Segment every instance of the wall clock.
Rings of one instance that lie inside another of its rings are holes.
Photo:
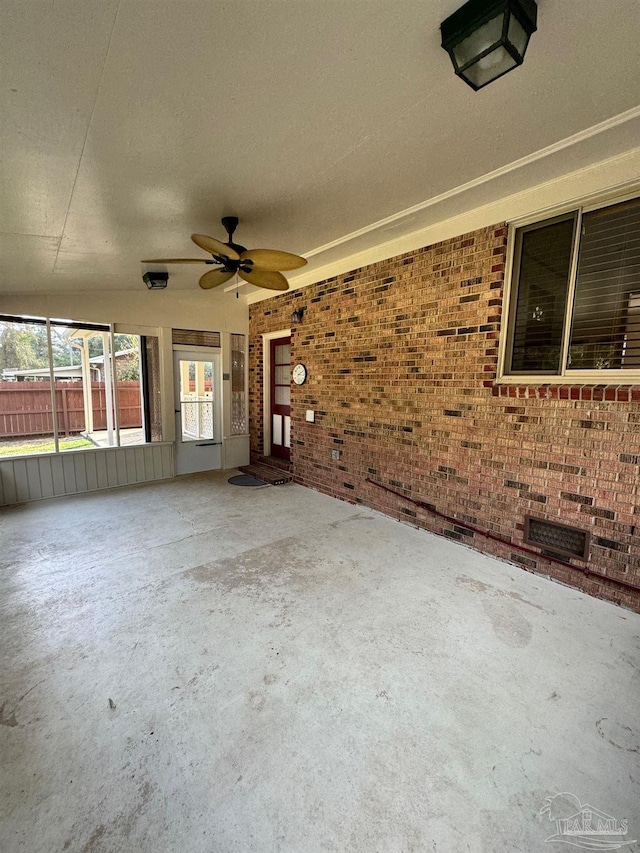
[[[295,384],[300,385],[304,384],[307,378],[307,369],[305,365],[301,363],[297,363],[293,368],[292,373],[292,377]]]

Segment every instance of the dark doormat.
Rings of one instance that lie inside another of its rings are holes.
[[[260,486],[267,485],[266,482],[248,474],[241,474],[230,477],[228,481],[230,484],[240,486]]]

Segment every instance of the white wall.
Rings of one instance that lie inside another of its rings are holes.
[[[245,297],[236,298],[234,292],[180,291],[170,291],[171,284],[166,290],[148,291],[140,281],[140,290],[130,291],[115,291],[5,294],[0,297],[0,312],[8,314],[26,314],[88,322],[115,323],[121,324],[234,332],[248,334],[248,311]]]

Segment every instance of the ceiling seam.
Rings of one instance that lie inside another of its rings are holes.
[[[34,238],[47,239],[52,239],[59,240],[61,235],[53,234],[38,234],[25,232],[21,231],[17,232],[9,231],[0,231],[0,236],[13,236]]]
[[[85,134],[72,186],[61,232],[51,273],[54,274],[66,228],[75,191],[92,123],[104,76],[107,63],[111,48],[115,27],[120,11],[123,0],[118,0],[118,4],[114,16],[102,65],[94,99]]]

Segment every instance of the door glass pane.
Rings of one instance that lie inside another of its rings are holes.
[[[275,366],[275,385],[290,385],[290,368],[288,363],[287,365]]]
[[[273,414],[272,419],[272,443],[275,445],[282,445],[282,416]]]
[[[275,346],[275,364],[284,364],[289,365],[291,356],[290,355],[290,344],[284,344]]]
[[[289,406],[291,393],[290,386],[280,386],[276,385],[274,391],[275,389],[275,404],[280,405]]]
[[[179,365],[181,417],[181,433],[183,442],[215,439],[215,414],[213,392],[213,363],[209,361],[189,360],[180,360]]]

